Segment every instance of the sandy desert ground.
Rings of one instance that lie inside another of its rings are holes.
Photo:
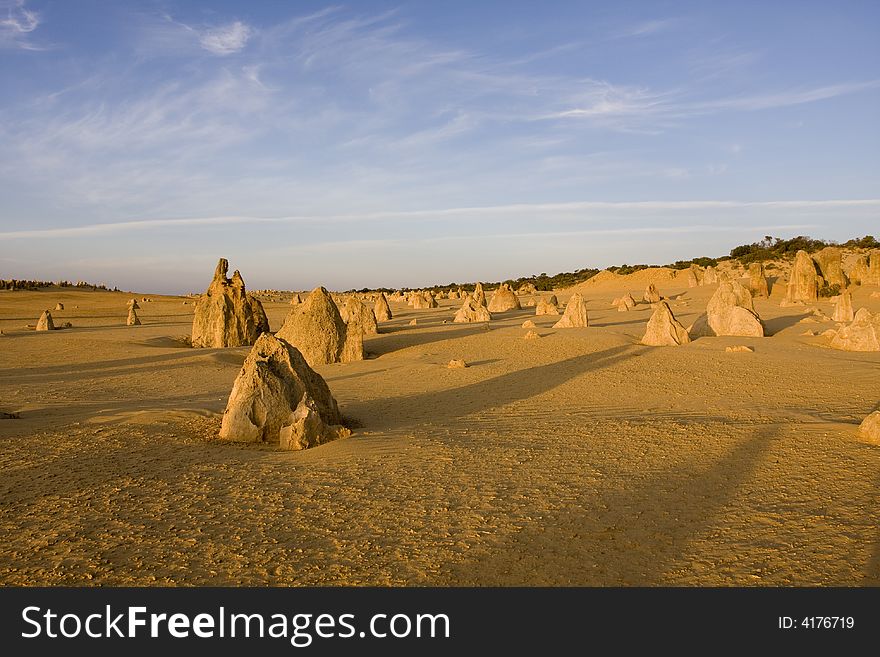
[[[628,290],[640,299],[646,280],[581,284],[590,311],[590,328],[552,330],[556,317],[534,317],[532,308],[500,314],[489,326],[448,324],[460,301],[443,300],[439,309],[415,310],[393,303],[394,318],[364,344],[370,355],[364,362],[317,367],[355,431],[351,437],[299,453],[215,442],[221,415],[248,348],[192,350],[176,339],[190,333],[193,305],[180,297],[155,296],[139,310],[144,326],[125,327],[127,294],[62,290],[0,293],[0,411],[17,412],[21,418],[0,420],[0,584],[19,585],[880,585],[880,447],[859,441],[856,426],[879,402],[880,354],[836,351],[803,331],[829,329],[834,323],[812,320],[802,308],[780,307],[784,285],[754,303],[772,338],[702,338],[682,347],[655,348],[638,345],[651,311],[647,304],[619,314],[610,301]],[[689,288],[684,284],[658,283],[680,321],[688,326],[704,308],[716,286]],[[39,334],[23,328],[60,301],[67,310],[52,313],[57,324],[70,320],[75,328]],[[855,288],[854,306],[880,310],[871,288]],[[279,329],[289,305],[265,302],[272,329]],[[533,317],[543,338],[524,341],[523,320]],[[728,353],[726,345],[753,345],[755,353]],[[456,357],[471,364],[466,370],[445,368]]]

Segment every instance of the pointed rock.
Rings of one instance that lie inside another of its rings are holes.
[[[223,417],[219,439],[249,442],[268,442],[280,445],[282,428],[296,423],[298,418],[296,413],[305,397],[308,408],[319,416],[323,424],[332,426],[340,424],[341,420],[336,402],[331,395],[326,383],[309,365],[298,350],[284,341],[265,332],[253,347],[234,383]],[[299,441],[308,443],[317,437],[308,432],[306,438]]]
[[[842,250],[838,247],[826,247],[813,255],[813,259],[818,267],[820,274],[827,285],[838,285],[840,289],[844,289],[849,282],[842,269]]]
[[[554,294],[548,299],[541,298],[536,306],[535,314],[536,316],[551,315],[560,315],[557,298]]]
[[[854,315],[852,303],[852,294],[846,290],[836,297],[833,314],[833,321],[838,322],[850,322],[854,319]]]
[[[382,322],[391,320],[393,316],[387,299],[384,293],[380,293],[374,305],[374,312],[375,318],[378,322]]]
[[[134,308],[130,306],[126,322],[127,326],[134,326],[141,325],[141,322]]]
[[[652,282],[647,287],[644,294],[644,302],[651,304],[657,303],[661,301],[661,297],[656,287]]]
[[[191,342],[194,347],[233,347],[253,344],[262,332],[268,331],[268,322],[259,300],[247,294],[244,283],[239,272],[235,271],[231,279],[227,278],[228,260],[221,258],[218,263],[212,281],[205,294],[201,296],[195,306]]]
[[[582,296],[578,293],[574,293],[570,298],[561,319],[555,324],[553,328],[568,328],[587,327],[589,324],[586,303]]]
[[[790,273],[786,297],[787,304],[808,303],[816,303],[818,299],[818,277],[815,263],[806,251],[799,250]]]
[[[763,264],[759,262],[754,262],[749,265],[748,271],[749,277],[749,289],[753,297],[762,297],[769,298],[769,288],[768,281],[765,275]]]
[[[54,330],[55,328],[53,320],[51,314],[47,309],[41,315],[36,325],[36,331],[45,331]]]
[[[455,323],[463,323],[486,322],[491,320],[491,314],[485,306],[479,304],[472,295],[468,294],[465,299],[463,304],[456,314],[453,321]]]
[[[479,281],[476,285],[474,293],[471,295],[476,303],[484,307],[487,305],[486,300],[485,293],[482,285]]]
[[[494,293],[487,307],[490,313],[496,313],[505,312],[509,310],[518,310],[522,308],[516,295],[510,287],[503,282]]]
[[[348,331],[337,306],[326,289],[318,286],[303,303],[290,310],[282,327],[276,335],[298,349],[311,367],[325,364],[363,360],[362,334],[358,331]]]
[[[613,304],[617,307],[618,312],[626,312],[630,310],[635,307],[636,301],[628,291],[627,294],[622,297],[615,299]]]
[[[662,301],[654,305],[654,311],[648,322],[646,332],[641,341],[642,344],[652,346],[676,346],[689,343],[690,338],[686,329],[676,319],[667,303]]]

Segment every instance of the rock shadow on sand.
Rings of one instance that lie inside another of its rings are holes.
[[[457,418],[537,396],[574,378],[636,357],[645,350],[624,345],[598,352],[590,353],[545,365],[519,370],[483,381],[455,388],[392,398],[346,403],[345,408],[346,415],[364,421],[364,426],[368,426],[367,418],[381,416],[387,419],[387,428],[392,429],[423,423],[430,418],[431,409],[442,409],[444,418]],[[418,416],[412,415],[413,409],[417,409]]]
[[[780,431],[775,425],[757,428],[752,436],[706,470],[693,470],[685,464],[676,469],[656,472],[643,481],[620,482],[616,489],[594,497],[584,495],[579,503],[541,519],[509,537],[507,542],[476,560],[447,565],[437,585],[525,586],[560,586],[661,585],[670,583],[665,574],[671,569],[687,565],[689,542],[709,530],[717,516],[750,478]],[[730,544],[731,552],[742,549],[741,545]]]

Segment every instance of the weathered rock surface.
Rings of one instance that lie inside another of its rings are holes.
[[[374,315],[377,322],[382,322],[391,320],[393,316],[391,309],[385,294],[380,292],[374,306]]]
[[[880,444],[880,411],[874,411],[863,420],[859,427],[859,435],[864,439],[875,444]]]
[[[861,308],[855,313],[853,321],[837,330],[832,337],[830,345],[832,348],[849,351],[880,351],[880,313],[874,314],[865,308]]]
[[[845,289],[849,282],[842,269],[842,250],[838,247],[825,247],[813,255],[813,259],[818,267],[820,275],[828,285],[838,285],[841,290]]]
[[[482,285],[479,281],[475,286],[475,290],[472,296],[474,300],[477,304],[485,307],[487,305],[485,293]]]
[[[476,301],[472,295],[468,294],[465,299],[463,304],[456,314],[453,321],[455,323],[463,323],[486,322],[491,320],[491,314],[487,308]]]
[[[347,327],[347,331],[360,331],[361,335],[373,335],[378,333],[377,321],[373,312],[368,306],[355,296],[349,296],[339,308],[340,314]]]
[[[563,315],[559,321],[554,324],[553,328],[568,328],[587,327],[589,323],[585,299],[578,293],[574,293],[569,300]]]
[[[490,313],[496,313],[505,312],[509,310],[517,310],[521,308],[520,303],[516,295],[510,287],[506,284],[502,283],[494,293],[488,305],[488,309]]]
[[[748,271],[749,277],[749,289],[753,297],[763,297],[768,298],[770,294],[769,289],[768,281],[765,275],[763,264],[759,262],[754,262],[749,265]]]
[[[559,315],[560,313],[556,296],[553,295],[548,299],[541,298],[538,302],[535,308],[535,316],[554,315]]]
[[[191,342],[194,347],[231,347],[254,344],[260,334],[269,330],[268,321],[259,300],[247,294],[244,283],[239,272],[235,271],[231,279],[227,278],[228,260],[220,258],[212,281],[205,294],[200,297],[195,307]]]
[[[787,289],[786,300],[789,304],[798,303],[816,303],[818,299],[818,275],[815,263],[806,251],[801,250],[797,252],[796,258],[791,270]]]
[[[333,363],[363,360],[363,334],[356,330],[349,331],[335,303],[326,289],[318,286],[303,303],[291,309],[286,318],[284,324],[276,335],[298,349],[310,366]]]
[[[130,307],[129,310],[126,322],[126,325],[131,326],[137,326],[142,324],[138,316],[134,307]]]
[[[854,319],[854,315],[852,303],[852,295],[850,292],[846,291],[837,296],[834,303],[834,307],[832,319],[836,322],[850,322]]]
[[[661,299],[659,292],[654,284],[650,283],[647,287],[644,294],[644,302],[651,304],[658,303]]]
[[[253,347],[234,383],[222,420],[219,438],[223,440],[276,443],[287,449],[303,449],[345,434],[348,430],[340,427],[341,419],[337,405],[326,383],[308,364],[300,352],[290,344],[265,332]]]
[[[668,304],[662,301],[654,305],[653,313],[648,322],[646,332],[641,341],[642,344],[652,346],[677,346],[689,343],[690,338],[686,329],[674,316]]]
[[[37,322],[36,327],[36,331],[45,331],[54,330],[55,328],[53,320],[51,314],[47,309],[41,315]]]
[[[764,337],[764,327],[754,308],[750,292],[737,281],[729,278],[724,278],[708,303],[707,312],[698,318],[691,329],[691,337],[710,336],[729,336]]]

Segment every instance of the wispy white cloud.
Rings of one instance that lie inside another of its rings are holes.
[[[26,8],[26,0],[3,0],[0,4],[0,47],[13,48],[28,50],[39,50],[44,49],[34,43],[30,38],[31,33],[35,31],[41,23],[40,13]]]
[[[414,220],[431,220],[460,217],[469,218],[502,218],[510,216],[533,216],[554,213],[576,219],[588,219],[591,213],[641,215],[648,216],[659,212],[682,211],[694,212],[710,210],[791,210],[808,211],[880,208],[880,199],[827,199],[823,200],[780,200],[758,201],[705,200],[611,202],[607,201],[581,201],[561,203],[530,203],[399,211],[314,215],[266,216],[243,216],[237,215],[205,217],[171,218],[115,222],[66,227],[0,232],[0,239],[34,239],[100,235],[124,232],[157,229],[249,224],[285,224],[353,222],[363,226],[365,222],[402,222]],[[615,229],[596,229],[588,232],[620,232]],[[803,225],[785,224],[789,228]]]
[[[820,101],[873,89],[880,88],[880,79],[867,81],[850,82],[803,89],[793,89],[770,93],[723,97],[707,100],[689,100],[686,91],[653,92],[646,89],[632,89],[610,86],[606,89],[597,89],[587,96],[587,102],[571,108],[551,113],[540,118],[545,120],[568,119],[608,119],[629,121],[634,124],[645,123],[663,126],[669,122],[695,116],[734,111],[757,111],[798,105]]]
[[[204,49],[218,55],[227,55],[239,52],[243,49],[254,33],[254,29],[240,21],[236,21],[227,25],[203,30],[199,35],[199,41]]]
[[[650,35],[665,31],[679,23],[678,19],[671,18],[669,19],[658,19],[641,22],[631,26],[621,31],[616,35],[619,37],[637,37]]]
[[[225,56],[240,53],[257,34],[257,30],[252,26],[239,20],[217,25],[192,25],[174,18],[171,14],[163,13],[158,16],[144,20],[140,35],[146,46],[144,53],[153,56],[159,56],[201,49],[218,56]]]

